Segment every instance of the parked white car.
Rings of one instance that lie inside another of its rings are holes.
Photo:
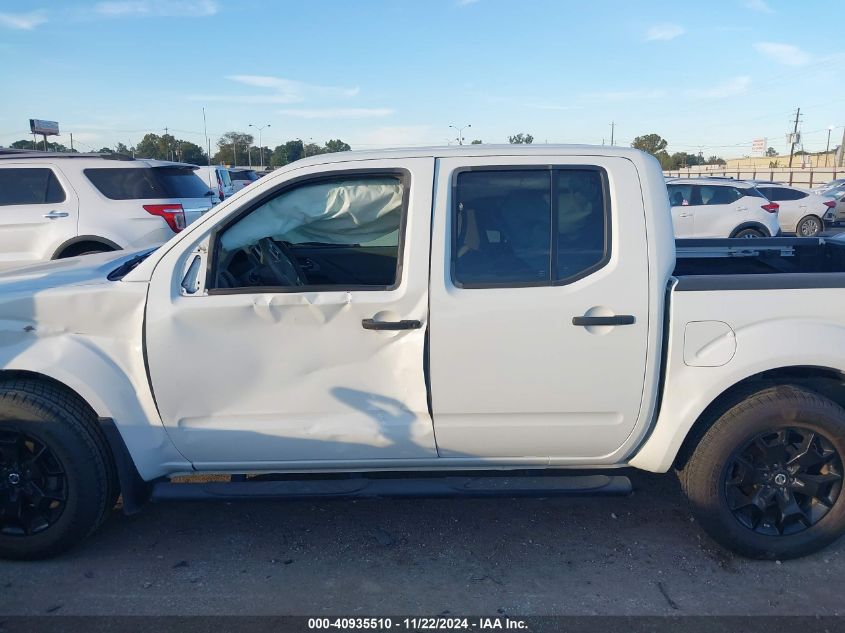
[[[34,152],[2,150],[0,154],[0,267],[5,268],[47,260],[121,249],[133,249],[160,245],[212,207],[213,195],[195,173],[195,167],[179,163],[93,154]]]
[[[620,466],[660,472],[676,469],[700,526],[720,543],[746,556],[773,559],[801,556],[829,544],[845,531],[845,298],[845,240],[804,240],[786,250],[777,240],[676,242],[661,167],[652,156],[627,147],[465,146],[319,155],[289,164],[221,205],[157,250],[59,261],[0,276],[0,557],[35,558],[60,553],[97,529],[122,494],[124,512],[137,512],[146,500],[200,499],[625,494],[632,488]],[[766,204],[757,194],[747,204]]]
[[[826,218],[830,218],[836,206],[836,201],[832,196],[822,195],[798,188],[774,182],[758,181],[752,181],[758,190],[769,200],[779,205],[778,218],[781,230],[785,233],[795,234],[799,237],[812,237],[818,235],[824,231]]]
[[[260,179],[255,170],[244,168],[229,168],[230,178],[233,186],[233,190],[235,193]]]
[[[219,200],[224,200],[236,192],[230,176],[229,169],[223,166],[216,165],[210,166],[200,166],[197,171],[197,174],[210,189],[215,192]]]
[[[778,216],[779,205],[767,199],[751,183],[731,179],[709,178],[676,179],[666,181],[671,207],[675,236],[679,238],[744,238],[777,236],[780,232]]]

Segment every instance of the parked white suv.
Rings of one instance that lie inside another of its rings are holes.
[[[197,174],[210,189],[215,192],[220,201],[224,200],[235,193],[235,189],[232,182],[229,169],[221,165],[201,166],[197,169]]]
[[[793,233],[800,237],[812,237],[821,233],[825,228],[825,218],[831,218],[837,205],[834,197],[829,195],[822,195],[779,183],[773,182],[753,181],[757,189],[769,200],[779,204],[778,216],[781,229],[786,233]]]
[[[729,179],[706,178],[667,180],[667,186],[671,207],[675,236],[679,238],[728,238],[773,237],[780,233],[778,215],[779,205],[766,199],[751,183]]]
[[[228,170],[233,187],[233,191],[237,192],[260,179],[255,170],[243,168],[233,168]]]
[[[4,150],[0,154],[0,267],[7,268],[41,261],[122,249],[134,249],[160,245],[212,207],[213,194],[194,173],[195,167],[184,164],[152,160],[139,160],[95,154],[20,152]]]

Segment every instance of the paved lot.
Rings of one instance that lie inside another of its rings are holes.
[[[0,613],[9,614],[420,614],[459,613],[529,615],[554,614],[835,614],[844,612],[841,585],[845,561],[845,540],[815,556],[782,563],[749,561],[733,557],[710,543],[690,517],[674,477],[632,473],[637,492],[630,498],[486,500],[380,500],[323,502],[152,505],[135,518],[115,514],[99,533],[73,552],[55,560],[35,563],[0,563]]]

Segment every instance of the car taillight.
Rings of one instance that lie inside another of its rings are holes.
[[[154,205],[143,205],[143,208],[149,213],[163,218],[171,229],[177,233],[184,229],[186,225],[186,221],[184,211],[181,204],[158,204]]]
[[[830,209],[832,209],[836,207],[836,201],[831,200],[829,201],[825,201],[822,203]]]
[[[770,213],[774,213],[778,212],[779,208],[779,203],[770,202],[769,203],[762,205],[762,209]]]

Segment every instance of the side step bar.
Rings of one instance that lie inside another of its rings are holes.
[[[359,477],[336,479],[241,480],[225,482],[179,483],[165,481],[154,483],[151,493],[152,501],[283,499],[409,497],[544,497],[600,495],[605,496],[625,496],[632,493],[632,484],[627,476],[590,475],[560,476],[461,476],[373,478]]]

